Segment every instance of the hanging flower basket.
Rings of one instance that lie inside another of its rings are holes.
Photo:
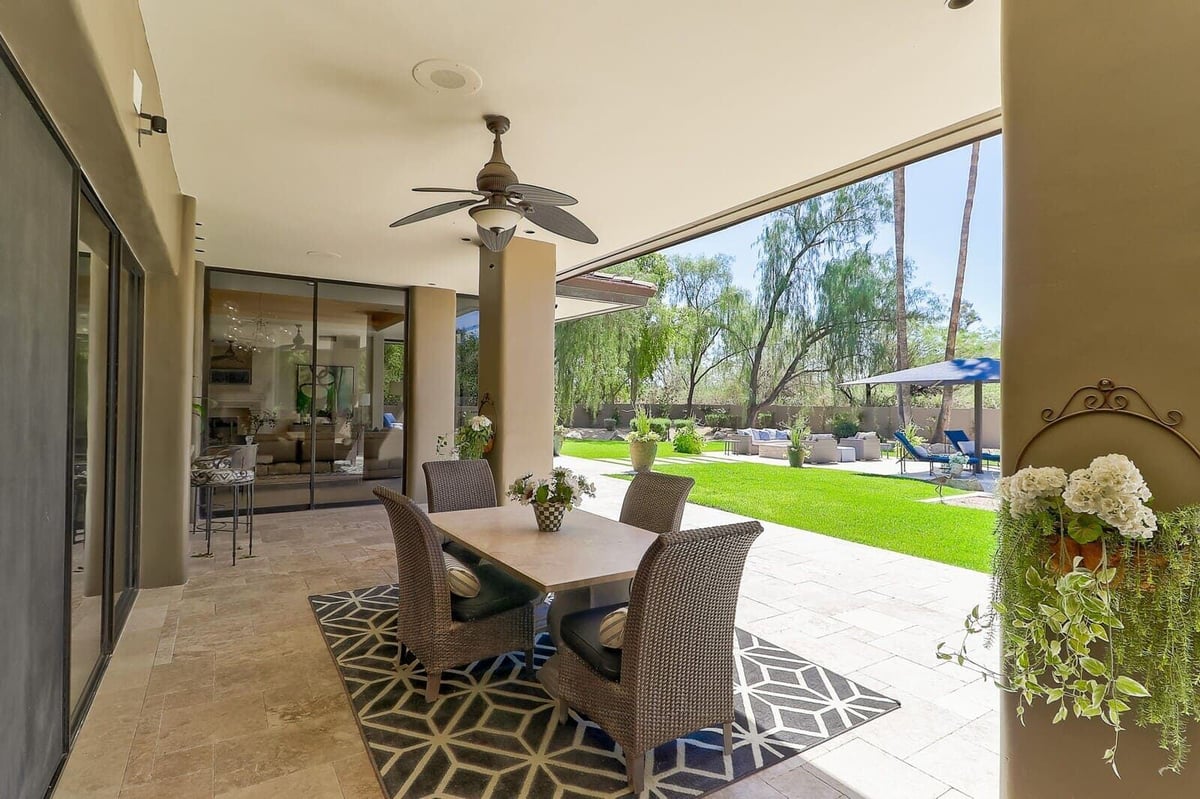
[[[1126,456],[1111,453],[1068,475],[1062,469],[1028,467],[1000,481],[997,544],[993,565],[993,598],[987,611],[976,607],[966,618],[964,641],[956,651],[938,646],[938,657],[979,671],[1018,697],[1016,712],[1023,721],[1026,707],[1043,703],[1056,710],[1053,724],[1072,716],[1110,726],[1115,739],[1102,757],[1115,771],[1119,734],[1132,720],[1139,726],[1157,726],[1160,746],[1168,754],[1164,770],[1181,771],[1190,746],[1185,733],[1190,723],[1200,720],[1200,624],[1200,505],[1157,514],[1149,508],[1151,494],[1138,468]],[[971,658],[966,643],[977,634],[1001,638],[1001,665],[997,672]]]

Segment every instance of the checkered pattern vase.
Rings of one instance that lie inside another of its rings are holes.
[[[542,503],[536,502],[532,504],[539,531],[546,532],[556,532],[560,529],[565,511],[565,504],[552,502]]]

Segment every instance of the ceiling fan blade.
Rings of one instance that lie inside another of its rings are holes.
[[[484,192],[474,190],[454,188],[434,187],[421,187],[411,189],[415,192],[457,193],[469,193],[482,196],[486,196]]]
[[[515,233],[515,228],[509,228],[504,230],[494,231],[477,225],[477,231],[481,241],[487,249],[494,252],[501,252],[511,240]]]
[[[392,223],[388,226],[393,228],[431,218],[479,203],[481,201],[474,199],[452,201],[433,206],[411,214]]]
[[[589,244],[594,244],[598,243],[598,237],[580,220],[568,212],[558,207],[550,205],[530,204],[526,219],[544,229],[561,236]]]
[[[544,205],[560,206],[577,204],[577,200],[569,195],[550,189],[530,184],[514,183],[505,188],[507,193],[519,195],[522,200],[526,202]]]

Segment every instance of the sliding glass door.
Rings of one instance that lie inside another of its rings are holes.
[[[206,357],[203,429],[206,446],[212,448],[253,442],[256,446],[256,509],[295,509],[371,501],[371,488],[382,483],[403,491],[406,444],[404,433],[404,347],[406,319],[406,291],[211,269],[207,272]]]
[[[121,245],[115,228],[86,193],[79,197],[78,238],[74,275],[73,389],[71,399],[73,440],[68,533],[70,545],[70,666],[68,700],[77,718],[105,654],[112,649],[133,599],[136,583],[136,546],[138,519],[140,362],[142,319],[142,273],[131,251]]]

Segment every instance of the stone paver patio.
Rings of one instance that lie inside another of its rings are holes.
[[[189,561],[191,576],[186,586],[141,591],[55,797],[234,799],[286,796],[302,799],[378,799],[380,793],[337,676],[308,607],[307,595],[395,581],[396,566],[386,515],[376,506],[258,515],[255,557],[231,566],[226,558]],[[994,798],[998,791],[997,693],[966,671],[934,659],[936,643],[960,630],[962,614],[987,594],[986,575],[767,523],[746,564],[738,625],[903,702],[901,709],[714,794],[715,799],[929,799]],[[627,483],[604,475],[613,464],[565,458],[558,461],[595,477],[599,496],[586,505],[590,511],[616,517]],[[719,524],[741,517],[689,503],[683,522],[689,527]],[[229,538],[219,533],[213,550],[226,553]]]

